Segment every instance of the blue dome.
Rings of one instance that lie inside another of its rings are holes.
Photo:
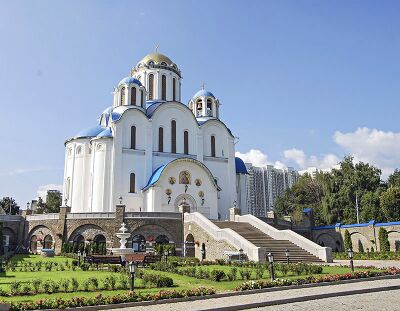
[[[105,129],[96,136],[97,137],[113,137],[111,128],[108,127]]]
[[[97,125],[97,126],[85,129],[81,131],[72,138],[80,138],[95,137],[106,129],[106,128],[99,125]]]
[[[119,82],[119,85],[124,84],[136,84],[140,86],[142,86],[141,82],[135,78],[133,77],[127,77],[123,79]]]
[[[248,172],[244,162],[241,158],[237,157],[235,157],[235,161],[236,173],[239,174],[248,174]]]
[[[209,96],[215,98],[215,96],[209,91],[203,89],[199,91],[191,98],[196,98],[202,96]]]

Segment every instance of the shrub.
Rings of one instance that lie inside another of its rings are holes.
[[[12,281],[10,285],[10,290],[12,295],[18,295],[20,292],[21,286],[21,282],[19,281]]]
[[[358,252],[360,253],[364,253],[364,248],[362,243],[361,240],[358,240]]]
[[[84,291],[89,291],[91,283],[92,282],[88,279],[87,279],[83,281],[82,286]]]
[[[264,274],[265,269],[264,268],[263,266],[260,266],[256,268],[255,272],[256,274],[256,278],[258,279],[262,279]]]
[[[233,281],[237,279],[237,269],[236,267],[232,267],[228,273],[227,272],[227,277],[229,281]]]
[[[79,265],[79,261],[74,259],[73,261],[72,259],[72,266],[78,267],[77,266]]]
[[[173,279],[169,277],[164,276],[151,273],[147,273],[143,275],[143,282],[145,285],[150,284],[156,287],[172,287],[173,285]]]
[[[347,251],[348,249],[352,249],[352,242],[350,233],[346,228],[344,235],[344,242],[345,250]]]
[[[388,238],[388,234],[387,230],[382,227],[379,229],[378,236],[378,237],[380,245],[380,251],[385,253],[390,251],[390,246]]]
[[[75,278],[71,278],[71,283],[73,292],[76,292],[78,290],[79,286],[79,281]]]
[[[40,279],[34,279],[33,278],[32,283],[34,289],[34,293],[38,293],[40,289],[40,284],[41,286],[42,282]]]
[[[121,289],[125,289],[125,290],[129,288],[129,281],[128,277],[124,276],[126,275],[121,275],[119,280],[120,282]]]
[[[284,275],[282,276],[286,276],[288,274],[290,266],[287,264],[281,264],[279,265],[278,265],[280,272]]]
[[[97,290],[99,286],[99,282],[97,278],[96,277],[92,277],[88,279],[90,280],[89,281],[91,285],[92,285],[95,290]]]
[[[90,267],[91,266],[87,263],[82,263],[80,267],[82,271],[88,271]]]
[[[211,280],[218,282],[220,282],[225,276],[225,272],[222,270],[215,269],[211,271],[210,276]]]
[[[251,277],[251,270],[247,269],[241,269],[239,272],[241,276],[242,279],[245,280],[249,280]]]
[[[58,292],[60,287],[58,283],[52,280],[51,279],[50,284],[51,291],[52,293],[56,293]]]
[[[43,291],[46,293],[51,293],[51,280],[45,280],[42,284]]]
[[[61,279],[59,283],[61,288],[63,288],[64,292],[68,292],[69,287],[70,283],[70,280],[68,279]]]
[[[0,288],[0,296],[7,296],[7,293],[4,289]]]
[[[22,293],[27,294],[29,294],[31,292],[32,288],[30,283],[29,281],[25,283],[22,286]]]

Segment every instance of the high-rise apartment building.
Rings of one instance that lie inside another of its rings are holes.
[[[247,206],[248,210],[247,212],[255,216],[261,217],[265,217],[268,211],[272,211],[276,200],[279,196],[283,195],[285,190],[292,187],[297,182],[299,175],[297,171],[290,167],[283,169],[279,169],[275,168],[271,165],[267,165],[266,167],[256,167],[246,162],[246,166],[249,174],[247,176]]]

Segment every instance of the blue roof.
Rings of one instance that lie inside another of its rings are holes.
[[[312,208],[304,208],[303,211],[304,213],[308,213],[312,212]]]
[[[106,128],[99,125],[97,125],[97,126],[85,129],[81,131],[72,138],[80,138],[91,137],[95,137],[106,129]]]
[[[146,110],[146,115],[150,118],[151,118],[154,112],[161,104],[165,103],[165,101],[146,101],[146,104],[150,104],[150,105]]]
[[[161,166],[154,171],[147,184],[143,189],[145,189],[151,186],[156,183],[159,179],[161,175],[161,174],[164,169],[168,164],[164,164],[166,165]]]
[[[123,79],[119,82],[119,85],[124,84],[132,84],[132,83],[136,84],[140,86],[142,86],[141,82],[135,78],[133,77],[127,77]]]
[[[235,157],[235,161],[236,173],[241,174],[248,174],[248,172],[244,162],[241,158],[237,157]]]
[[[200,96],[210,96],[215,98],[215,96],[209,91],[203,89],[199,91],[191,98],[196,98]]]
[[[111,128],[109,127],[107,127],[107,128],[97,135],[96,137],[113,137]]]

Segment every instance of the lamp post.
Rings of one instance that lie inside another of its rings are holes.
[[[350,247],[348,250],[348,254],[350,261],[350,265],[352,272],[354,272],[354,268],[353,257],[353,251]]]
[[[166,264],[168,261],[168,257],[169,251],[167,250],[164,251],[165,260]]]
[[[274,265],[274,257],[272,253],[268,253],[267,258],[268,256],[268,260],[270,264],[270,271],[271,277],[271,281],[274,281],[275,280]]]
[[[130,262],[129,263],[130,280],[130,291],[133,291],[134,289],[134,280],[135,274],[137,267],[136,262],[132,261]]]
[[[286,263],[289,264],[290,258],[290,253],[288,249],[285,249]]]
[[[85,264],[87,254],[86,253],[84,250],[82,257],[83,257],[83,261]]]
[[[78,250],[78,266],[82,265],[81,264],[81,252],[82,251]]]

